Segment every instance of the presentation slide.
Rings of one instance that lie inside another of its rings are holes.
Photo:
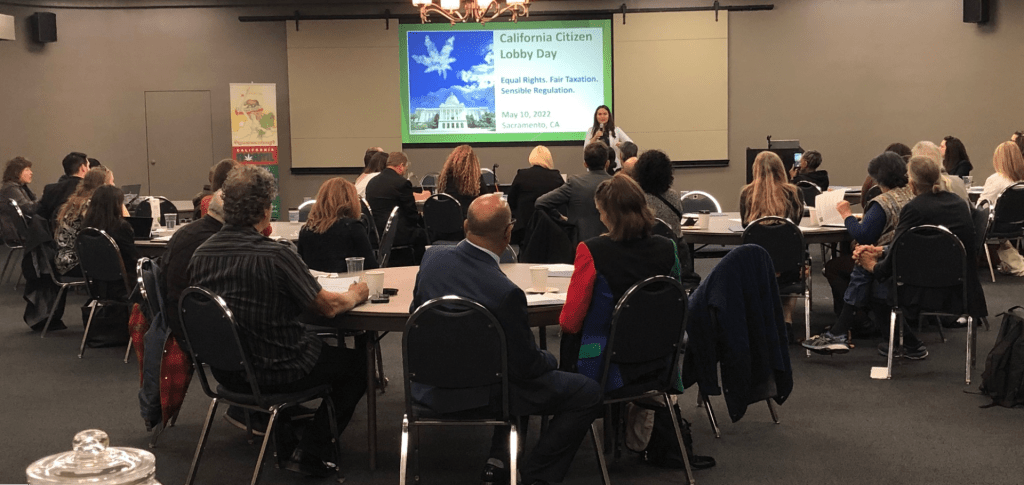
[[[593,114],[597,106],[604,104],[611,106],[612,84],[611,19],[597,20],[494,22],[486,24],[401,24],[400,29],[402,144],[494,143],[511,142],[582,141],[593,122]]]

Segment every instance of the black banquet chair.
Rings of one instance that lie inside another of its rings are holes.
[[[695,213],[705,210],[718,213],[722,212],[721,204],[709,193],[702,191],[688,191],[681,195],[681,200],[684,213]]]
[[[125,268],[117,244],[105,231],[90,227],[82,228],[76,240],[76,251],[87,289],[93,301],[86,324],[78,356],[82,358],[95,312],[98,307],[110,305],[127,305],[129,294],[134,286],[135,278],[129,276]],[[125,360],[131,348],[130,338]]]
[[[601,378],[599,382],[601,389],[607,389],[611,365],[617,365],[625,386],[605,393],[603,403],[607,405],[655,398],[671,408],[669,412],[683,460],[686,477],[691,485],[695,483],[683,441],[680,424],[677,420],[669,394],[673,390],[677,376],[675,372],[684,340],[688,300],[680,282],[667,276],[655,276],[636,283],[624,293],[614,308],[607,343],[602,352]],[[604,485],[611,484],[600,443],[597,425],[592,422],[591,429]],[[625,379],[629,374],[639,374],[646,377],[638,380]]]
[[[960,240],[944,226],[920,225],[905,231],[892,243],[889,249],[892,260],[892,277],[895,289],[892,293],[894,303],[890,317],[889,344],[886,374],[886,379],[891,379],[896,328],[899,327],[899,344],[902,349],[906,309],[901,301],[906,301],[908,290],[923,291],[947,291],[951,289],[959,294],[961,307],[956,307],[954,298],[942,298],[944,308],[918,308],[919,318],[930,316],[964,317],[967,321],[967,332],[965,378],[967,386],[971,383],[972,355],[975,335],[972,317],[968,313],[967,275],[968,265],[965,248]]]
[[[776,273],[797,275],[797,279],[792,282],[787,281],[779,286],[780,295],[784,297],[789,296],[804,298],[805,338],[810,338],[811,282],[804,268],[809,262],[806,253],[806,244],[799,228],[790,220],[775,216],[766,216],[751,222],[743,232],[742,243],[759,245],[769,253]],[[809,349],[805,355],[811,356]]]
[[[448,194],[440,193],[431,196],[423,204],[423,218],[430,244],[455,244],[463,238],[463,223],[464,219],[461,205],[458,200]]]
[[[1015,240],[1019,242],[1024,235],[1024,182],[1018,182],[1004,189],[997,198],[991,212],[988,227],[988,231],[985,238],[987,242],[997,243],[1001,240]],[[995,282],[995,277],[989,249],[985,244],[985,252],[993,282]]]
[[[322,385],[303,391],[284,394],[268,394],[262,392],[257,382],[249,354],[239,337],[238,325],[223,299],[204,288],[190,286],[181,295],[179,313],[183,332],[194,362],[203,391],[212,399],[200,436],[194,457],[187,476],[186,485],[194,483],[200,462],[218,406],[221,401],[231,405],[270,415],[266,431],[250,484],[257,485],[261,474],[262,465],[271,436],[275,437],[274,428],[281,410],[317,399],[323,399],[322,407],[326,405],[332,436],[337,436],[337,423],[329,385]],[[220,385],[215,389],[211,387],[207,367],[227,372],[244,372],[251,387],[251,392],[241,393],[229,390]],[[335,454],[341,456],[340,441],[335,440]],[[339,468],[337,479],[343,480]]]
[[[392,260],[392,255],[395,250],[412,250],[412,246],[394,246],[397,235],[398,225],[401,223],[397,215],[399,208],[396,206],[391,212],[384,227],[380,242],[378,258],[379,267],[382,268],[390,267]]]
[[[809,207],[815,207],[815,198],[823,192],[820,187],[813,183],[802,179],[795,184],[802,193],[805,205],[805,209]]]
[[[425,426],[466,425],[489,426],[511,426],[509,450],[516,450],[518,438],[516,421],[509,413],[507,349],[503,329],[494,316],[479,303],[457,296],[450,295],[431,300],[421,305],[408,319],[403,336],[402,349],[404,366],[405,412],[402,422],[400,484],[406,485],[410,451],[412,456],[412,481],[419,484],[418,460],[419,428]],[[458,391],[470,388],[497,386],[501,389],[497,402],[479,409],[448,414],[433,412],[425,406],[413,400],[413,385],[433,387],[441,393],[447,390]],[[515,483],[517,465],[516,452],[512,451],[510,462],[510,483]],[[410,427],[414,430],[410,440]]]

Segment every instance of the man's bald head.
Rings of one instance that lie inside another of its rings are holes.
[[[622,172],[631,177],[633,176],[635,166],[638,160],[638,158],[634,156],[622,162]]]
[[[496,244],[500,243],[502,251],[507,243],[505,239],[511,222],[511,212],[507,203],[501,199],[500,194],[488,194],[476,198],[469,207],[465,224],[465,231],[471,240],[479,238]]]

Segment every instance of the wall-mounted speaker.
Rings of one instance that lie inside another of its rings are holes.
[[[33,29],[34,41],[41,43],[57,42],[57,36],[56,17],[54,13],[44,12],[36,12],[31,17],[31,22]]]
[[[963,0],[963,22],[968,23],[977,23],[979,24],[988,22],[989,18],[989,0]]]

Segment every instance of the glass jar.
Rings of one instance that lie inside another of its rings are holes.
[[[73,442],[73,451],[56,454],[36,461],[26,469],[27,483],[37,485],[58,485],[81,484],[106,485],[160,485],[155,478],[155,456],[148,451],[132,448],[109,447],[109,439],[106,433],[100,430],[92,429],[76,433]]]

